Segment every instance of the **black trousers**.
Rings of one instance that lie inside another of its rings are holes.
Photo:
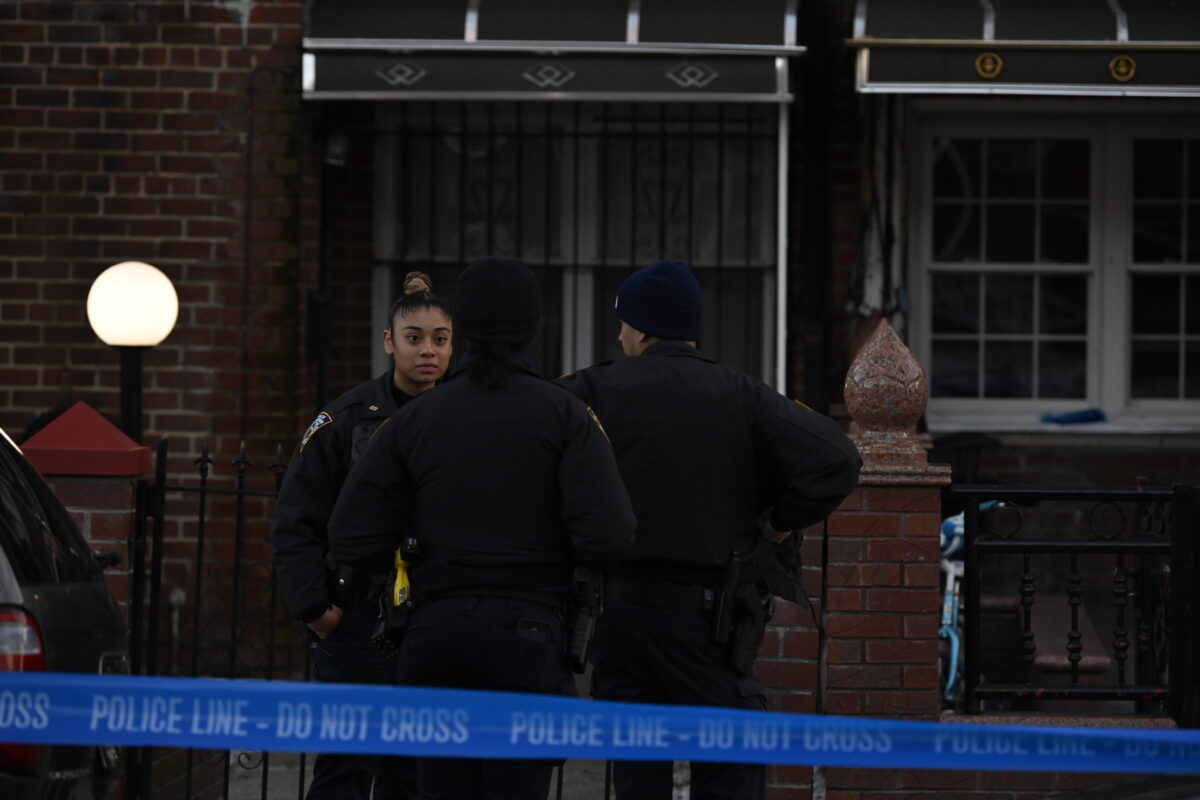
[[[416,782],[416,760],[411,758],[333,754],[318,754],[315,761],[313,779],[308,789],[307,800],[412,800],[417,797]],[[371,599],[345,612],[340,624],[329,636],[314,643],[311,652],[314,677],[323,682],[378,684],[392,684],[395,678],[396,660],[385,657],[370,641],[378,613],[376,599]]]
[[[409,685],[552,694],[561,694],[572,679],[563,655],[563,621],[561,612],[548,606],[509,598],[457,597],[432,601],[415,609],[404,634],[398,670],[399,683]],[[546,800],[554,761],[518,760],[423,758],[418,765],[419,797],[423,800]]]
[[[723,707],[760,711],[767,710],[762,687],[754,677],[741,675],[729,665],[725,648],[712,642],[712,629],[708,616],[698,612],[609,604],[600,618],[592,650],[594,696],[600,699],[625,702]],[[765,767],[761,765],[691,762],[690,797],[694,800],[760,800],[765,797]],[[672,762],[616,762],[613,769],[617,800],[669,800],[672,796]]]

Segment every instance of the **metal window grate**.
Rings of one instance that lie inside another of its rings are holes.
[[[396,151],[396,174],[379,178],[396,186],[390,263],[393,290],[408,269],[431,271],[440,294],[452,300],[453,278],[462,265],[487,253],[522,258],[538,272],[543,296],[544,325],[527,354],[543,373],[553,374],[619,356],[612,304],[617,287],[634,269],[664,257],[688,261],[700,278],[706,310],[701,347],[725,363],[770,380],[774,369],[778,109],[771,106],[604,103],[429,103],[398,104],[389,118],[394,129],[380,133]]]

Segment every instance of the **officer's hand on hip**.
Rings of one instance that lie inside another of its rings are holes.
[[[767,541],[774,543],[780,543],[787,539],[792,533],[792,530],[780,531],[775,529],[770,522],[770,514],[773,509],[769,508],[762,512],[758,521],[761,534]]]
[[[332,604],[320,617],[306,624],[316,634],[318,638],[324,639],[334,631],[340,623],[343,615],[342,609]]]

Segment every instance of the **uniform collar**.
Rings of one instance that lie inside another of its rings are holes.
[[[715,363],[715,359],[705,353],[685,342],[677,340],[661,340],[648,347],[641,355],[644,356],[688,357]]]
[[[468,372],[473,357],[469,352],[460,357],[455,366],[451,368],[441,382],[445,382],[458,377]],[[526,374],[536,378],[542,379],[541,375],[536,371],[531,363],[523,355],[519,355],[513,360],[514,372]]]
[[[393,374],[390,369],[371,384],[366,399],[366,404],[369,409],[378,409],[378,415],[382,417],[391,417],[400,407],[395,401],[393,393]]]

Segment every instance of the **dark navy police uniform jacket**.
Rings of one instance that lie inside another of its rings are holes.
[[[307,623],[321,616],[331,603],[327,587],[329,574],[327,524],[342,486],[353,464],[366,448],[375,429],[391,416],[411,398],[393,389],[393,376],[390,370],[378,378],[363,383],[345,393],[320,413],[306,432],[294,453],[278,497],[271,533],[277,575],[290,610],[296,619]]]
[[[570,590],[573,566],[603,566],[617,560],[631,545],[636,524],[606,436],[585,405],[569,393],[519,366],[506,389],[483,390],[467,376],[467,363],[460,363],[435,391],[408,404],[375,435],[374,442],[349,475],[331,521],[332,552],[340,564],[390,563],[390,554],[407,535],[417,534],[421,550],[411,572],[414,596],[482,587],[511,587],[552,593]]]
[[[659,341],[640,356],[597,365],[558,380],[595,410],[612,440],[616,457],[639,523],[637,541],[621,565],[674,563],[704,568],[725,566],[732,551],[760,562],[764,551],[792,551],[798,544],[790,540],[778,548],[763,541],[756,522],[762,509],[772,507],[770,522],[776,530],[798,530],[820,521],[835,509],[856,484],[861,462],[856,448],[834,421],[786,398],[762,382],[714,360],[685,342]]]

